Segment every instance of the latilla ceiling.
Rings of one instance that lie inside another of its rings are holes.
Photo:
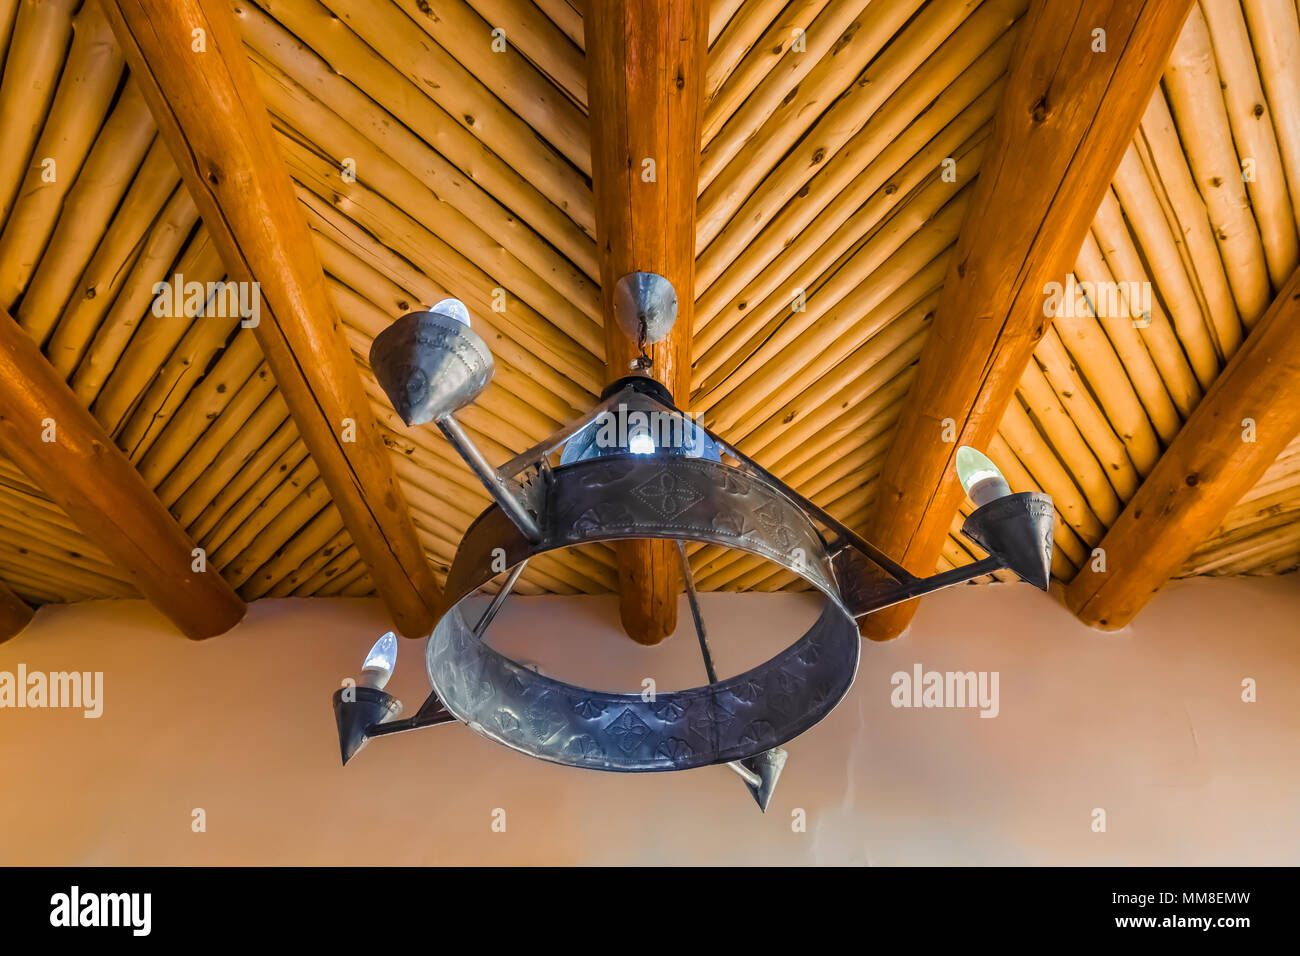
[[[867,524],[876,480],[922,349],[986,143],[1026,0],[713,0],[699,189],[691,409],[750,455],[852,528]],[[370,340],[398,315],[451,294],[465,301],[497,360],[496,380],[462,420],[494,463],[525,449],[591,405],[605,381],[582,18],[569,0],[239,0],[233,4],[251,64],[422,543],[440,580],[466,527],[490,499],[434,428],[404,428],[365,367]],[[97,2],[0,0],[0,300],[241,597],[369,595],[375,588],[252,337],[235,319],[155,317],[152,287],[176,274],[204,283],[225,278],[224,268]],[[1097,545],[1300,260],[1300,31],[1291,2],[1208,0],[1193,12],[1075,263],[1079,281],[1152,284],[1150,324],[1095,313],[1083,296],[1043,337],[989,451],[1016,491],[1043,489],[1059,508],[1053,574],[1068,581]],[[30,604],[133,595],[129,581],[17,467],[0,460],[0,580]],[[1182,569],[1184,574],[1281,574],[1300,564],[1300,444],[1293,444]],[[592,547],[533,560],[518,587],[522,593],[597,593],[617,587],[613,548]],[[791,576],[739,552],[696,546],[691,559],[701,589],[769,590],[798,586]],[[965,563],[976,553],[957,533],[956,519],[939,567]]]

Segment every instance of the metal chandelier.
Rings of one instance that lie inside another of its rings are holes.
[[[344,764],[371,738],[459,720],[475,731],[524,754],[575,767],[611,771],[673,771],[723,763],[739,774],[764,811],[787,758],[783,745],[824,718],[847,693],[857,670],[861,643],[856,619],[885,607],[1005,568],[1045,591],[1049,583],[1054,514],[1051,498],[1041,493],[1013,494],[990,460],[963,446],[956,457],[959,477],[976,507],[961,528],[989,557],[943,573],[920,579],[719,437],[678,410],[668,390],[646,374],[648,362],[609,386],[589,414],[496,468],[491,466],[454,417],[488,386],[494,361],[461,302],[450,298],[401,318],[374,339],[369,358],[377,380],[407,426],[435,423],[496,501],[469,526],[448,573],[443,613],[425,647],[431,692],[413,717],[398,720],[402,704],[383,690],[396,658],[396,638],[386,634],[367,656],[360,679],[334,693],[334,708]],[[698,687],[645,697],[576,686],[548,677],[499,653],[484,640],[489,626],[531,557],[568,546],[633,538],[676,539],[692,616],[710,682]],[[811,628],[771,660],[735,676],[720,679],[714,668],[685,550],[688,541],[718,545],[766,558],[803,579],[822,595],[822,612]],[[618,281],[614,319],[641,348],[665,337],[676,318],[676,294],[664,277],[636,272]],[[469,599],[498,576],[505,579],[485,610],[471,621]]]

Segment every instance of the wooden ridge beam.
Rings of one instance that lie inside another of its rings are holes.
[[[667,386],[683,411],[688,400],[694,299],[694,235],[709,12],[706,0],[587,0],[584,17],[596,221],[608,382],[629,375],[639,347],[622,333],[613,318],[614,288],[620,276],[639,271],[659,273],[672,283],[678,296],[678,316],[671,334],[648,349],[653,365],[650,374]],[[681,575],[675,541],[618,542],[621,620],[628,635],[640,643],[656,644],[675,630]]]
[[[1034,0],[1022,21],[1000,105],[913,385],[885,460],[867,536],[915,574],[932,574],[962,494],[952,464],[960,444],[983,448],[990,442],[1046,327],[1044,286],[1053,281],[1064,283],[1103,196],[1137,128],[1189,10],[1192,0]],[[863,618],[863,634],[880,641],[902,633],[917,608],[915,600]]]
[[[6,311],[0,311],[0,449],[53,499],[87,536],[125,573],[132,584],[190,638],[199,639],[221,634],[239,622],[247,607],[213,566],[197,572],[193,541],[167,511],[111,437],[82,404],[32,340]]]
[[[1297,269],[1212,386],[1099,545],[1100,553],[1081,567],[1065,591],[1066,602],[1081,620],[1094,627],[1116,629],[1125,626],[1219,525],[1237,503],[1253,488],[1300,430],[1300,273]]]
[[[261,318],[253,330],[294,420],[398,630],[408,636],[427,635],[436,617],[440,595],[328,291],[317,251],[274,136],[227,0],[101,0],[129,65],[232,279],[260,283]]]

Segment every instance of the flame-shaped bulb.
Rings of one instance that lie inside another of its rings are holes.
[[[980,507],[994,500],[1011,494],[1011,490],[1005,479],[992,461],[982,453],[968,446],[960,446],[956,454],[956,467],[958,477],[966,494],[976,506]]]
[[[396,662],[398,646],[395,634],[390,631],[385,634],[372,646],[363,663],[360,684],[382,690],[390,679]]]

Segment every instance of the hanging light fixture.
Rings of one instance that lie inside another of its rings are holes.
[[[432,691],[413,718],[396,720],[401,705],[383,690],[396,657],[396,643],[374,648],[363,666],[362,679],[334,693],[335,709],[344,763],[370,738],[455,720],[519,752],[570,766],[611,771],[670,771],[724,763],[739,775],[764,810],[788,756],[781,746],[821,720],[847,693],[857,670],[861,643],[856,619],[889,606],[1005,568],[1045,591],[1049,583],[1054,511],[1048,495],[1012,492],[991,461],[971,448],[957,450],[958,476],[975,505],[962,530],[988,553],[988,558],[920,579],[719,437],[677,409],[667,388],[643,373],[611,383],[589,414],[496,468],[491,466],[454,417],[488,386],[494,361],[461,302],[450,298],[400,318],[374,340],[369,360],[377,380],[407,426],[433,423],[440,429],[495,500],[468,528],[447,575],[444,612],[426,644],[425,660]],[[483,640],[489,626],[531,557],[567,547],[630,538],[675,539],[708,684],[644,698],[566,684],[502,655]],[[716,674],[686,554],[685,541],[718,545],[766,558],[803,579],[822,595],[822,610],[812,628],[767,662],[730,678]],[[666,336],[676,317],[677,298],[666,278],[637,272],[618,281],[614,320],[643,349]],[[471,620],[469,598],[498,576],[504,580],[482,614]]]

